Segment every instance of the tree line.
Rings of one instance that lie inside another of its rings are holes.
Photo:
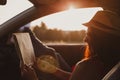
[[[85,30],[75,31],[66,31],[55,29],[48,29],[45,23],[43,22],[42,21],[41,26],[35,26],[33,27],[33,31],[37,38],[44,42],[58,42],[73,43],[83,43],[84,42],[84,38],[86,35],[86,31]]]

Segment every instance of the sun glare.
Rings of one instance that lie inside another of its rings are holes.
[[[99,7],[95,8],[88,8],[74,9],[74,6],[70,6],[69,10],[53,14],[46,16],[32,22],[31,21],[31,26],[40,25],[41,22],[44,22],[47,26],[47,27],[52,29],[55,28],[68,31],[69,30],[74,31],[72,30],[77,30],[86,29],[84,30],[88,29],[86,27],[82,25],[82,23],[86,23],[86,22],[90,21],[90,19],[94,16],[97,11],[101,10],[103,9]]]
[[[97,11],[101,10],[103,9],[99,7],[95,8],[86,8],[76,9],[75,10],[74,5],[70,4],[70,6],[68,10],[66,11],[61,12],[49,15],[41,18],[30,23],[29,25],[33,26],[40,25],[42,21],[43,22],[48,26],[48,28],[54,29],[52,28],[55,28],[63,30],[77,30],[86,29],[86,27],[82,25],[82,23],[86,23],[87,22],[94,16]],[[1,5],[0,8],[0,12],[1,10],[0,15],[1,15],[0,18],[0,24],[1,24],[7,20],[11,18],[17,14],[32,6],[33,6],[29,1],[19,0],[14,0],[10,1],[8,0],[8,1],[7,5],[3,7]],[[19,3],[19,5],[15,5],[17,4]]]
[[[71,4],[68,10],[74,10],[75,9],[74,5]]]
[[[94,16],[97,11],[101,10],[103,9],[99,7],[95,8],[86,8],[76,9],[75,10],[74,5],[70,4],[70,6],[68,10],[66,11],[61,12],[49,15],[41,18],[30,23],[31,26],[40,25],[42,21],[43,22],[49,27],[47,28],[53,28],[51,29],[55,28],[65,30],[78,30],[85,29],[87,28],[83,26],[82,23],[86,23],[87,22]],[[0,6],[0,12],[1,10],[0,15],[1,15],[0,18],[0,24],[4,23],[7,20],[11,18],[17,14],[32,6],[33,6],[29,1],[21,0],[14,0],[10,1],[8,0],[8,1],[7,5],[3,7],[4,6]],[[17,4],[19,3],[19,5],[15,5]]]

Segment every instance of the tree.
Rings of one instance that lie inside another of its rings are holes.
[[[43,30],[47,30],[47,27],[45,23],[43,22],[41,22],[41,24],[40,28]]]

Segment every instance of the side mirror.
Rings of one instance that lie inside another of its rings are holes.
[[[0,0],[0,5],[5,5],[7,2],[7,0]]]

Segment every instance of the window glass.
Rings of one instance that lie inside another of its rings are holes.
[[[23,11],[31,7],[32,6],[34,6],[27,0],[7,0],[7,4],[3,6],[1,4],[0,7],[0,25],[4,23],[6,21],[18,14]]]

